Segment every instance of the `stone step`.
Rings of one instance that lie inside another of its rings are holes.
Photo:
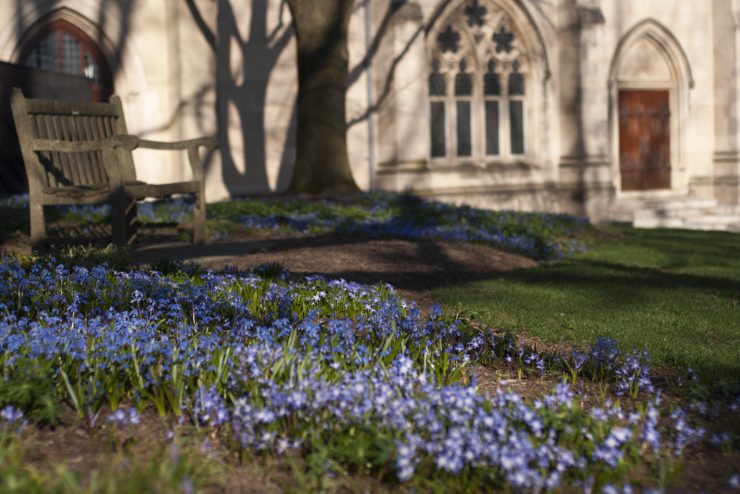
[[[610,213],[610,220],[626,223],[630,223],[637,228],[678,228],[708,230],[719,230],[740,231],[740,205],[719,205],[715,199],[707,198],[679,197],[666,197],[651,199],[628,199],[618,201]]]
[[[675,218],[690,219],[717,216],[728,217],[736,217],[740,222],[740,209],[733,206],[716,206],[709,208],[698,208],[670,209],[666,210],[662,209],[646,209],[635,211],[633,218],[639,220],[657,218]]]
[[[647,229],[654,228],[684,228],[685,223],[684,220],[677,218],[657,218],[653,219],[648,219],[636,221],[633,222],[633,228],[643,228]]]
[[[663,199],[647,200],[643,202],[645,209],[662,209],[664,210],[685,209],[710,208],[718,205],[716,199],[708,198],[675,198],[671,199]]]
[[[703,230],[740,231],[740,218],[736,215],[714,215],[706,214],[704,215],[685,218],[675,217],[655,217],[645,216],[637,218],[633,221],[634,228],[671,228]]]
[[[706,215],[697,217],[689,218],[684,221],[684,223],[713,225],[718,224],[723,224],[727,225],[731,224],[738,223],[740,220],[737,215]]]
[[[712,209],[716,214],[733,214],[737,215],[740,222],[740,205],[719,205]]]
[[[700,208],[684,209],[641,209],[634,212],[633,217],[634,221],[640,221],[644,220],[669,218],[674,219],[684,219],[705,216],[703,215],[711,214],[709,209]]]
[[[646,221],[633,224],[633,228],[644,229],[664,228],[677,229],[713,231],[719,231],[740,232],[740,223],[734,223],[730,224],[724,223],[706,223],[689,221],[685,222],[681,220],[671,219],[672,220],[656,221]]]
[[[717,206],[717,200],[710,198],[678,197],[668,197],[661,199],[621,199],[616,202],[613,209],[614,212],[632,212],[645,209],[661,209],[665,210],[682,209],[708,208]]]
[[[740,232],[740,223],[732,224],[709,224],[697,222],[686,222],[683,228],[693,230],[715,231],[719,231]]]

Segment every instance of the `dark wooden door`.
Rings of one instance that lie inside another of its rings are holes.
[[[619,90],[619,137],[621,190],[646,190],[671,188],[670,141],[670,102],[668,90]]]

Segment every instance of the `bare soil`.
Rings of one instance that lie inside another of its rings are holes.
[[[359,239],[326,236],[285,238],[273,237],[249,237],[213,243],[206,246],[178,245],[142,246],[134,252],[134,260],[147,263],[163,257],[194,261],[203,266],[219,271],[230,266],[245,270],[267,263],[278,263],[290,272],[298,274],[317,274],[369,284],[385,282],[394,286],[403,297],[417,302],[421,307],[426,308],[435,301],[433,293],[438,288],[485,279],[505,271],[536,266],[537,262],[529,258],[488,245],[434,240]]]

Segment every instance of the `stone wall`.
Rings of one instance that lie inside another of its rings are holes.
[[[432,46],[441,24],[464,0],[358,0],[350,26],[350,68],[347,106],[349,155],[355,180],[364,190],[371,187],[414,191],[452,201],[467,201],[488,207],[569,211],[605,219],[618,204],[665,197],[716,197],[724,203],[740,201],[740,97],[740,0],[701,2],[654,0],[479,0],[479,4],[506,13],[526,50],[530,73],[526,99],[527,153],[515,159],[440,160],[430,157],[430,110],[427,80]],[[295,49],[287,6],[279,0],[190,0],[158,2],[143,0],[26,0],[0,2],[0,61],[18,62],[20,47],[41,22],[54,18],[67,18],[99,42],[114,75],[115,91],[123,98],[130,130],[152,139],[171,140],[216,133],[222,149],[207,160],[207,196],[212,201],[232,196],[285,190],[290,180],[294,157],[296,78]],[[619,88],[666,88],[671,93],[671,189],[636,193],[620,191],[617,100]],[[178,180],[189,175],[184,157],[136,151],[140,177],[152,181]]]

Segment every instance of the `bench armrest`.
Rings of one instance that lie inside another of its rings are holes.
[[[164,142],[141,139],[138,139],[138,147],[144,148],[166,150],[184,150],[203,147],[210,151],[215,150],[218,146],[218,140],[214,137],[202,137],[193,139],[173,142]],[[125,136],[129,138],[134,136]]]
[[[112,147],[121,147],[130,151],[140,147],[143,148],[167,150],[184,150],[203,147],[211,151],[218,147],[218,141],[213,137],[206,137],[174,142],[163,142],[141,139],[132,135],[119,135],[103,139],[82,141],[70,141],[37,139],[32,142],[33,151],[44,152],[90,152]]]
[[[190,164],[190,168],[193,172],[193,178],[201,183],[201,188],[204,184],[205,180],[205,173],[203,169],[203,162],[200,158],[200,154],[198,154],[198,150],[202,147],[206,148],[209,152],[218,148],[218,140],[214,137],[200,137],[196,139],[189,139],[185,141],[166,142],[152,141],[137,138],[138,147],[142,148],[153,149],[174,150],[176,151],[187,150],[188,154],[188,161]],[[134,136],[124,136],[128,138]]]

